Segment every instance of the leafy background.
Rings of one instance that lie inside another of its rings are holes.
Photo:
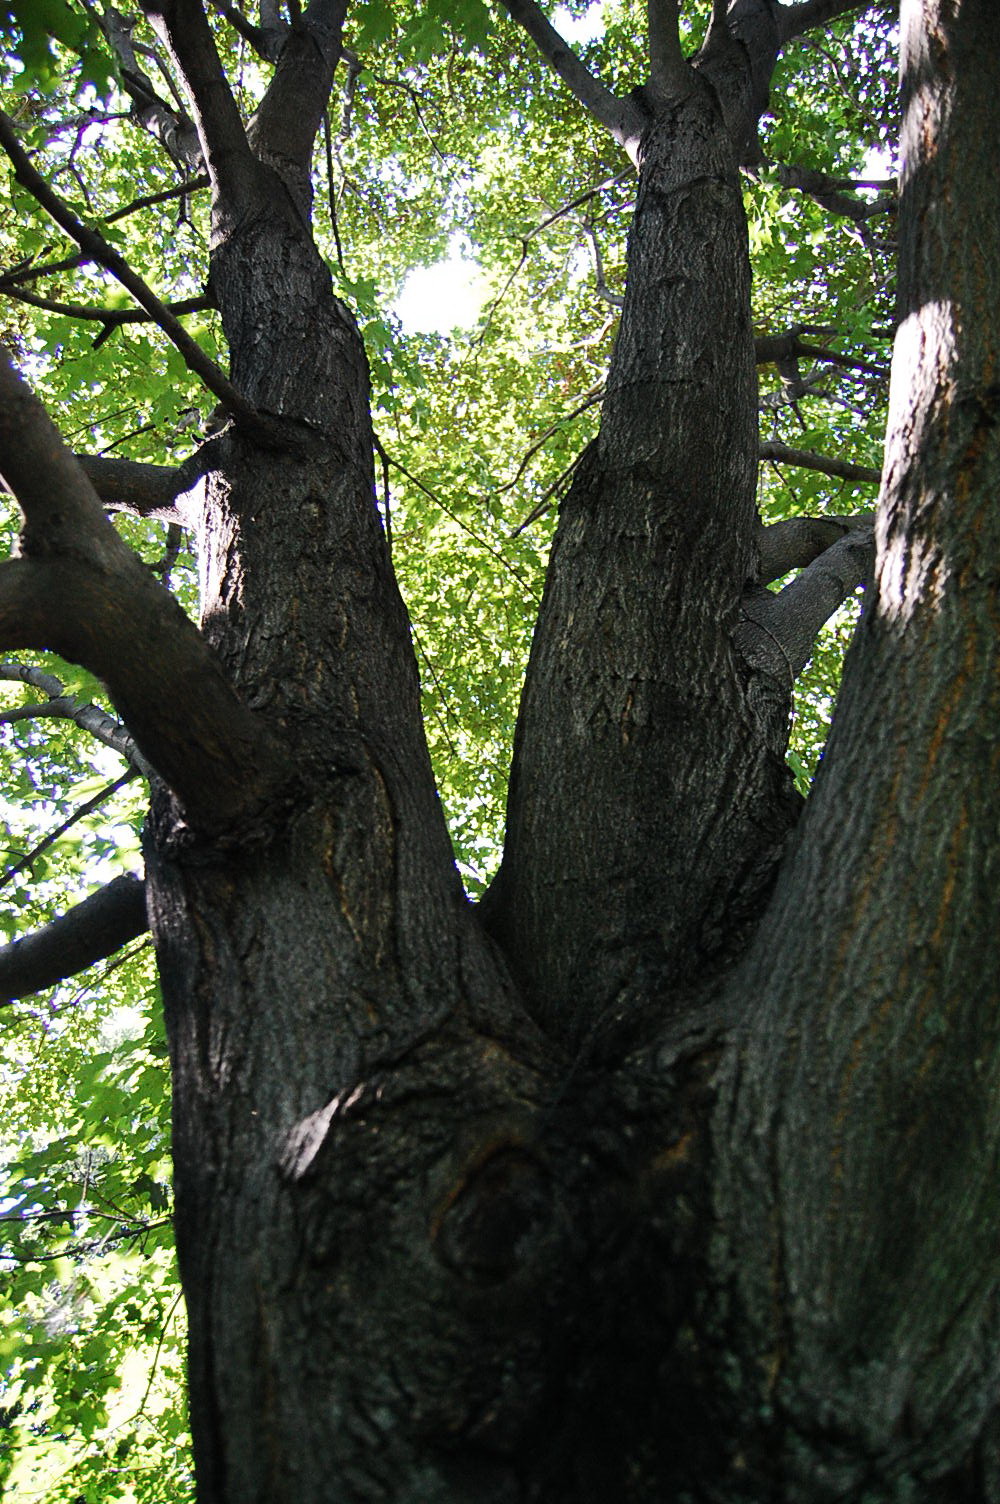
[[[412,616],[430,744],[462,874],[475,897],[497,867],[514,716],[559,499],[598,421],[601,389],[616,323],[634,181],[614,147],[557,85],[520,33],[480,0],[358,1],[349,14],[350,67],[341,67],[316,155],[317,235],[340,292],[358,314],[371,362],[379,502],[391,528],[394,561]],[[151,948],[143,941],[87,974],[4,1010],[0,1038],[0,1132],[6,1165],[0,1199],[0,1493],[16,1501],[182,1501],[194,1498],[182,1389],[184,1320],[170,1236],[169,1079]],[[761,369],[761,436],[874,466],[880,464],[892,315],[892,208],[859,224],[782,185],[775,163],[798,163],[842,178],[893,177],[896,66],[883,27],[849,21],[789,48],[778,70],[762,139],[766,165],[745,181],[758,331],[819,328],[823,343],[874,367],[869,371],[828,368],[793,397],[775,369]],[[132,119],[88,0],[2,0],[0,91],[36,164],[80,216],[101,226],[152,286],[173,299],[198,295],[205,280],[208,235],[205,193],[194,192],[108,222],[116,211],[181,179]],[[141,871],[142,779],[119,783],[126,764],[67,720],[24,718],[3,725],[4,939],[35,928],[122,870]],[[155,329],[126,323],[101,340],[102,324],[3,298],[0,332],[75,449],[177,464],[195,445],[213,404]],[[804,792],[820,755],[855,610],[845,610],[827,627],[797,688],[789,763]],[[471,326],[419,332],[393,312],[409,274],[457,255],[478,266],[483,310]],[[642,7],[634,0],[575,0],[571,18],[601,22],[580,48],[611,86],[625,91],[641,78]],[[873,505],[873,490],[778,464],[761,465],[760,508],[767,522],[802,512],[853,512]],[[0,274],[28,260],[57,263],[75,252],[10,175],[0,207]],[[197,611],[197,563],[184,545],[175,556],[162,525],[117,518],[117,525],[193,614]],[[119,290],[96,268],[72,266],[27,285],[55,303],[124,308]],[[262,66],[228,24],[212,19],[243,112],[251,115],[265,80]],[[103,703],[100,684],[48,654],[9,658],[46,668],[78,699]],[[0,709],[9,712],[40,696],[22,683],[0,682]],[[219,355],[214,314],[189,317],[190,332]],[[693,46],[708,5],[686,4],[684,27]],[[0,521],[12,544],[18,520],[8,504]]]

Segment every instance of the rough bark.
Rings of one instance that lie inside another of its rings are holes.
[[[758,908],[796,809],[783,759],[790,683],[761,690],[732,642],[746,584],[755,579],[756,381],[746,229],[737,171],[737,148],[746,130],[745,101],[756,89],[765,62],[753,53],[755,65],[734,78],[727,57],[711,88],[689,67],[690,92],[678,101],[654,102],[639,154],[639,191],[630,239],[626,298],[606,389],[600,433],[562,508],[523,696],[515,745],[503,866],[483,906],[489,926],[510,952],[534,1012],[551,1033],[577,1041],[627,1025],[654,995],[658,1012],[690,1005],[692,985],[710,986],[713,967],[745,940],[745,924]]]
[[[997,1402],[1000,1350],[997,1177],[1000,967],[996,830],[1000,821],[996,728],[1000,711],[997,592],[1000,529],[995,501],[1000,480],[997,367],[1000,350],[1000,188],[992,160],[1000,124],[995,62],[995,8],[985,0],[905,0],[901,15],[905,117],[900,215],[901,299],[873,595],[848,664],[828,752],[796,848],[747,964],[732,986],[747,1019],[727,1065],[725,1101],[717,1126],[720,1269],[725,1272],[740,1430],[757,1436],[753,1457],[778,1456],[787,1500],[996,1498],[980,1439]]]
[[[340,6],[315,0],[295,26],[318,26],[297,120],[286,120],[291,62],[246,139],[195,0],[147,0],[187,84],[213,192],[211,285],[232,355],[231,383],[259,424],[230,422],[191,462],[205,482],[176,500],[201,549],[203,631],[235,692],[239,732],[281,748],[296,774],[254,826],[220,832],[186,817],[198,791],[169,768],[147,831],[147,891],[173,1059],[178,1252],[190,1319],[190,1379],[199,1504],[662,1504],[987,1503],[996,1499],[997,1452],[985,1429],[996,1391],[997,922],[996,591],[998,180],[984,159],[1000,123],[984,65],[993,22],[989,0],[906,0],[910,144],[901,202],[907,289],[878,543],[878,579],[820,787],[769,906],[768,897],[797,806],[782,762],[791,678],[818,617],[867,570],[864,532],[833,518],[759,545],[755,362],[739,177],[784,32],[853,9],[841,0],[715,4],[707,48],[682,75],[655,7],[659,86],[629,100],[630,121],[645,116],[626,300],[600,430],[563,508],[519,718],[504,865],[481,915],[467,904],[455,871],[421,730],[416,664],[375,501],[365,352],[310,238],[304,179],[311,136],[336,59]],[[514,6],[560,73],[622,132],[615,101],[521,1]],[[795,588],[762,601],[760,577],[790,552],[806,569]],[[43,489],[36,499],[36,536],[60,524]],[[83,532],[96,532],[99,502],[87,491]]]

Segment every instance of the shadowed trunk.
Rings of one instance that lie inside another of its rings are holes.
[[[592,77],[528,0],[508,4],[584,103],[632,153],[640,172],[625,301],[601,425],[562,510],[518,721],[503,867],[478,912],[458,880],[427,754],[408,624],[374,500],[367,363],[354,318],[335,296],[308,229],[310,151],[339,57],[343,4],[314,0],[273,43],[277,72],[249,138],[228,93],[200,0],[146,0],[187,84],[214,205],[211,286],[231,351],[231,378],[210,371],[223,418],[197,461],[205,483],[178,501],[201,546],[203,634],[225,672],[183,621],[174,677],[162,695],[132,654],[120,673],[158,783],[147,834],[148,908],[160,966],[173,1067],[177,1241],[189,1316],[191,1406],[200,1504],[997,1504],[999,1024],[998,687],[1000,184],[991,160],[1000,132],[994,0],[904,0],[903,290],[875,576],[823,771],[802,823],[784,758],[791,688],[819,622],[864,579],[871,558],[861,519],[826,519],[758,559],[756,386],[747,235],[739,186],[781,40],[858,8],[844,0],[715,4],[707,44],[692,64],[679,55],[675,5],[649,4],[652,82],[620,102]],[[22,557],[0,577],[0,637],[20,596],[104,672],[95,626],[43,605],[37,580],[85,569],[99,605],[123,579],[158,624],[164,608],[65,455],[65,496],[31,452],[14,482],[27,517]],[[782,593],[763,589],[788,545],[804,572]],[[188,739],[162,707],[171,694],[202,706]]]

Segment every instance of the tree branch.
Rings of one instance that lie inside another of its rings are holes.
[[[41,406],[7,361],[0,365],[0,469],[26,517],[20,540],[21,556],[0,566],[0,649],[51,648],[102,677],[139,748],[181,800],[191,823],[211,831],[223,831],[258,813],[288,776],[286,760],[260,723],[239,701],[212,652],[180,607],[115,532],[92,489]]]
[[[214,201],[224,203],[230,212],[247,207],[257,196],[258,170],[240,115],[220,61],[202,0],[141,0],[141,8],[166,46],[185,83],[191,100],[202,154],[212,185]]]
[[[807,332],[805,325],[776,334],[755,336],[755,357],[757,365],[774,364],[780,371],[786,363],[793,363],[800,358],[817,361],[879,377],[888,377],[889,367],[884,364],[872,362],[803,341],[802,333]],[[837,331],[831,329],[819,330],[814,328],[813,333],[831,335]]]
[[[79,454],[74,457],[107,509],[172,523],[180,520],[174,504],[177,497],[192,487],[201,475],[203,466],[200,456],[197,452],[178,467],[162,466],[109,457]]]
[[[861,465],[790,447],[778,441],[765,441],[760,444],[759,453],[761,461],[772,461],[809,469],[837,478],[863,484],[879,485],[882,471],[873,467]]]
[[[6,1004],[31,993],[47,988],[105,958],[147,929],[144,882],[134,875],[122,875],[33,934],[0,948],[0,1004]]]
[[[804,568],[849,531],[874,526],[874,513],[862,513],[850,516],[794,517],[762,528],[759,535],[760,557],[758,584],[767,585],[793,569]]]
[[[101,19],[101,26],[118,61],[122,83],[133,102],[133,114],[142,126],[159,140],[171,159],[184,170],[201,166],[201,148],[195,126],[184,110],[169,105],[161,98],[151,80],[139,65],[131,35],[134,23],[109,5]]]
[[[27,258],[16,266],[0,274],[0,290],[8,291],[23,284],[45,276],[75,269],[90,262],[90,257],[81,252],[70,257],[66,257],[54,262],[35,264],[32,258]],[[198,189],[208,186],[208,176],[201,175],[187,180],[173,188],[156,193],[141,196],[101,220],[102,224],[112,224],[142,209],[186,195]]]
[[[94,704],[81,701],[68,694],[59,678],[33,665],[0,664],[0,680],[25,683],[46,693],[50,697],[46,701],[30,703],[0,714],[0,724],[10,724],[20,719],[46,717],[69,719],[125,758],[139,773],[148,778],[153,770],[135,747],[133,739],[121,725]]]
[[[226,0],[210,0],[213,9],[226,19],[262,60],[270,62],[275,61],[288,30],[287,25],[277,24],[271,27],[257,26],[248,20],[237,7]]]
[[[665,98],[677,97],[687,92],[691,85],[691,72],[681,48],[678,25],[679,0],[647,0],[647,18],[650,76],[653,88]]]
[[[859,200],[842,191],[843,180],[797,164],[775,163],[773,169],[779,183],[806,193],[830,213],[850,219],[859,225],[872,218],[895,208],[895,194],[886,194],[873,201]]]
[[[236,390],[216,365],[142,279],[133,272],[119,252],[98,232],[84,225],[35,170],[17,137],[9,117],[0,109],[0,142],[14,166],[17,181],[30,192],[55,222],[70,235],[90,258],[107,268],[129,292],[176,347],[188,366],[234,417],[255,428],[261,427],[264,421]]]
[[[809,660],[817,634],[828,619],[870,574],[874,563],[874,525],[851,528],[817,557],[778,594],[760,587],[747,592],[742,603],[742,621],[734,637],[740,650],[751,665],[779,674],[782,666],[791,679],[797,677]]]
[[[31,871],[36,860],[78,823],[99,808],[115,793],[135,777],[135,769],[129,768],[125,773],[105,785],[94,795],[79,806],[65,819],[43,837],[11,867],[7,868],[0,879],[0,888],[4,887],[23,871]]]
[[[778,23],[782,44],[812,28],[826,25],[833,20],[852,12],[862,12],[876,5],[885,6],[885,0],[804,0],[804,3],[791,6],[782,5],[778,6]]]
[[[534,0],[500,0],[511,17],[527,32],[546,60],[575,96],[631,155],[637,146],[645,123],[640,113],[630,101],[620,100],[588,69],[543,14]]]
[[[348,0],[312,0],[299,26],[290,31],[282,47],[275,71],[253,123],[253,146],[263,160],[277,170],[307,217],[311,210],[311,164],[314,141],[328,105],[334,74],[342,53],[341,40]]]
[[[191,489],[203,472],[203,460],[200,451],[192,455],[179,467],[161,466],[99,455],[77,454],[73,456],[107,510],[150,518],[172,524],[182,522],[174,504],[176,497]],[[1,476],[0,490],[7,490]]]
[[[35,307],[77,320],[99,322],[110,329],[124,324],[150,322],[155,322],[153,315],[141,309],[120,309],[70,304],[37,295],[17,286],[4,286],[0,283],[0,289],[6,296]],[[166,310],[175,317],[212,308],[212,300],[204,295],[165,305]]]

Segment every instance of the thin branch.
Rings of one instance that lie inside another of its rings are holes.
[[[784,5],[778,6],[778,20],[780,39],[784,43],[814,27],[826,26],[833,20],[850,13],[867,11],[875,4],[885,9],[884,0],[804,0],[804,3],[791,6]]]
[[[545,514],[557,501],[561,504],[563,488],[571,481],[578,467],[590,448],[588,444],[544,491],[540,500],[533,510],[512,531],[511,536],[515,537]]]
[[[500,551],[468,525],[454,510],[449,507],[439,495],[414,475],[402,464],[384,451],[380,444],[379,450],[387,460],[389,465],[398,470],[414,485],[433,502],[436,506],[481,547],[491,554],[519,583],[531,596],[534,600],[540,604],[537,594],[520,572]]]
[[[102,805],[108,798],[136,776],[136,770],[130,767],[123,775],[107,784],[44,837],[0,877],[0,890],[23,871],[31,869],[35,861],[58,840],[84,818]]]
[[[109,225],[142,210],[176,198],[185,198],[192,193],[209,185],[209,178],[203,174],[187,179],[175,187],[139,197],[116,211],[101,218],[99,223]],[[30,258],[0,275],[0,291],[41,277],[75,269],[90,262],[91,258],[82,253],[53,262],[37,264]]]
[[[158,575],[164,586],[169,585],[170,575],[177,562],[184,539],[184,529],[176,523],[171,522],[168,526],[164,554],[158,561],[149,565],[150,570]]]
[[[122,208],[104,217],[103,223],[110,224],[141,210],[177,198],[186,198],[192,193],[209,186],[210,181],[207,174],[198,174],[171,188],[151,194],[141,196]]]
[[[153,315],[141,309],[119,309],[95,306],[68,304],[40,296],[17,286],[4,286],[0,283],[0,290],[13,299],[46,311],[81,321],[96,321],[110,328],[125,324],[155,322]],[[167,311],[175,317],[206,310],[214,307],[213,299],[205,296],[200,296],[164,305]]]
[[[60,273],[69,270],[74,270],[89,263],[89,258],[81,252],[72,256],[63,258],[57,261],[35,265],[32,258],[28,258],[8,270],[0,274],[0,291],[5,291],[10,288],[41,277]]]
[[[525,452],[512,479],[497,488],[492,494],[496,497],[501,496],[515,487],[520,480],[531,459],[545,444],[551,437],[590,408],[603,400],[605,389],[603,382],[586,394],[583,399],[575,408],[555,421],[535,440],[531,443]]]
[[[546,18],[534,0],[501,0],[512,19],[527,32],[546,60],[575,96],[612,135],[614,139],[628,150],[636,148],[644,126],[643,117],[631,101],[619,99],[591,72]]]
[[[346,276],[346,272],[337,216],[336,205],[336,195],[334,183],[334,163],[329,109],[325,109],[323,115],[324,148],[327,183],[328,209],[331,228],[339,267],[342,274]]]
[[[106,267],[132,295],[177,348],[188,366],[232,415],[255,427],[262,422],[255,411],[232,385],[216,365],[142,279],[135,274],[118,251],[108,243],[100,233],[84,225],[54,192],[34,168],[19,141],[9,117],[0,109],[0,142],[14,166],[17,181],[30,192],[55,222],[70,235],[90,258]]]
[[[867,361],[860,358],[806,342],[800,337],[804,332],[831,335],[836,332],[832,329],[807,331],[807,326],[798,326],[778,334],[755,336],[755,357],[757,365],[774,364],[780,371],[784,362],[793,362],[800,358],[813,360],[883,378],[888,376],[890,368],[886,364]]]
[[[272,34],[265,28],[256,26],[245,18],[236,6],[225,0],[210,0],[213,9],[227,20],[236,31],[262,60],[273,62],[277,52]]]
[[[879,485],[881,480],[881,470],[790,447],[777,441],[766,441],[760,444],[759,455],[761,460],[779,462],[816,471],[832,477],[863,484]]]
[[[595,266],[595,290],[607,303],[619,310],[624,307],[624,295],[613,292],[605,281],[603,259],[595,229],[590,221],[586,220],[583,225],[584,231],[591,243]]]
[[[849,531],[874,526],[874,513],[862,513],[846,516],[794,517],[763,527],[758,535],[760,560],[757,584],[768,585],[793,569],[804,568]]]
[[[22,682],[39,689],[49,696],[48,700],[31,703],[0,713],[0,725],[13,723],[18,720],[45,717],[69,719],[125,758],[139,773],[148,778],[153,770],[136,748],[133,740],[124,727],[97,706],[68,694],[59,678],[33,665],[0,664],[0,680]]]
[[[820,171],[797,164],[774,163],[772,168],[779,183],[807,194],[829,213],[850,219],[860,226],[868,220],[881,214],[894,211],[896,207],[895,193],[886,194],[873,201],[860,200],[849,196],[842,190],[845,185],[852,190],[857,186],[851,181],[832,177]]]
[[[381,465],[383,486],[383,515],[387,549],[391,558],[392,548],[391,500],[390,494],[389,471],[390,460],[377,436],[373,436],[373,445],[379,457]]]
[[[631,170],[627,169],[604,180],[592,188],[584,191],[565,203],[528,231],[521,238],[522,245],[526,245],[528,241],[600,193],[619,185],[632,175]]]

